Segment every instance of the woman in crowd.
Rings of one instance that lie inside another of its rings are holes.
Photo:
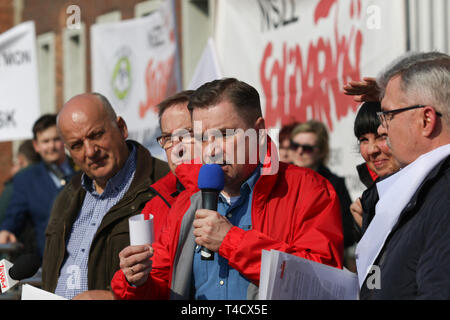
[[[326,127],[321,121],[310,120],[295,127],[292,132],[290,145],[293,152],[293,164],[303,167],[307,167],[316,171],[330,181],[336,191],[340,201],[343,221],[344,243],[345,248],[352,246],[355,242],[353,221],[349,209],[351,202],[352,202],[348,191],[346,187],[344,178],[338,176],[329,170],[326,165],[329,157],[329,135]]]
[[[360,154],[366,162],[357,166],[358,173],[361,180],[368,188],[363,194],[361,198],[359,198],[350,206],[350,210],[358,227],[365,230],[373,217],[375,213],[375,205],[378,200],[378,196],[374,182],[398,171],[399,165],[390,152],[387,142],[387,137],[384,135],[379,135],[377,131],[380,121],[376,113],[381,111],[380,102],[364,102],[361,106],[355,119],[354,126],[354,134],[358,141]]]

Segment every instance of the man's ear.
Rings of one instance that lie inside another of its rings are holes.
[[[265,122],[264,118],[260,117],[255,121],[254,128],[257,130],[261,130],[265,129]]]
[[[39,152],[39,147],[37,141],[34,139],[32,139],[32,144],[34,149],[38,154]]]
[[[436,131],[439,120],[438,117],[439,117],[436,113],[436,111],[432,106],[427,106],[423,108],[422,119],[421,118],[423,136],[428,137],[430,136]]]
[[[128,137],[128,131],[127,126],[125,121],[122,117],[118,116],[116,120],[117,125],[124,139],[127,139]]]

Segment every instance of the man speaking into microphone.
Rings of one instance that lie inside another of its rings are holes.
[[[188,189],[179,195],[169,214],[167,222],[158,241],[151,246],[129,246],[119,253],[121,270],[113,277],[111,287],[117,299],[228,299],[237,300],[257,298],[262,250],[278,250],[342,269],[343,239],[339,202],[334,189],[328,181],[312,170],[278,162],[276,146],[265,133],[265,124],[262,114],[258,92],[248,84],[233,78],[228,78],[205,83],[191,97],[188,107],[192,115],[195,142],[202,146],[202,162],[219,164],[224,176],[224,186],[219,195],[217,209],[203,208],[202,191],[194,192]],[[197,175],[201,165],[191,164],[181,164],[176,169],[177,175]],[[202,259],[203,247],[213,252],[212,259]]]

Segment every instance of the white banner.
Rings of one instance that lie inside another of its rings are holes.
[[[364,161],[360,155],[353,131],[353,124],[358,105],[352,98],[342,93],[342,87],[351,79],[357,80],[365,76],[376,76],[391,60],[406,51],[405,13],[404,1],[375,0],[266,0],[222,0],[218,2],[215,39],[222,75],[235,77],[254,86],[260,93],[267,127],[278,128],[294,120],[303,121],[314,119],[324,122],[329,127],[331,155],[328,165],[335,173],[346,178],[346,183],[353,199],[358,197],[364,188],[357,175],[355,166]]]
[[[32,138],[32,127],[34,123],[40,115],[39,96],[39,87],[37,71],[36,44],[35,26],[33,22],[25,22],[7,31],[0,35],[0,141],[20,140]]]
[[[128,126],[130,138],[138,141],[144,144],[154,156],[164,159],[165,155],[162,149],[156,141],[156,136],[160,133],[156,105],[164,99],[180,90],[180,79],[176,44],[175,27],[171,1],[164,1],[160,9],[145,17],[115,23],[99,24],[93,25],[91,29],[92,85],[93,91],[101,93],[109,99],[117,114],[124,118]]]
[[[215,48],[214,40],[211,38],[209,38],[207,44],[204,49],[195,70],[194,74],[190,83],[187,89],[195,90],[205,83],[218,79],[222,78],[218,60],[217,59],[217,54]]]

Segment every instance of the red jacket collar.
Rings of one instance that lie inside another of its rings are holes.
[[[277,174],[280,166],[277,149],[275,144],[268,135],[267,135],[262,138],[260,146],[261,149],[266,151],[264,154],[260,153],[260,157],[264,158],[263,165],[261,169],[261,178],[264,182],[264,189],[269,190],[273,187],[277,178]],[[199,159],[194,159],[189,162],[178,165],[175,171],[177,177],[186,189],[189,189],[193,191],[198,191],[197,181],[199,172],[202,165]]]

